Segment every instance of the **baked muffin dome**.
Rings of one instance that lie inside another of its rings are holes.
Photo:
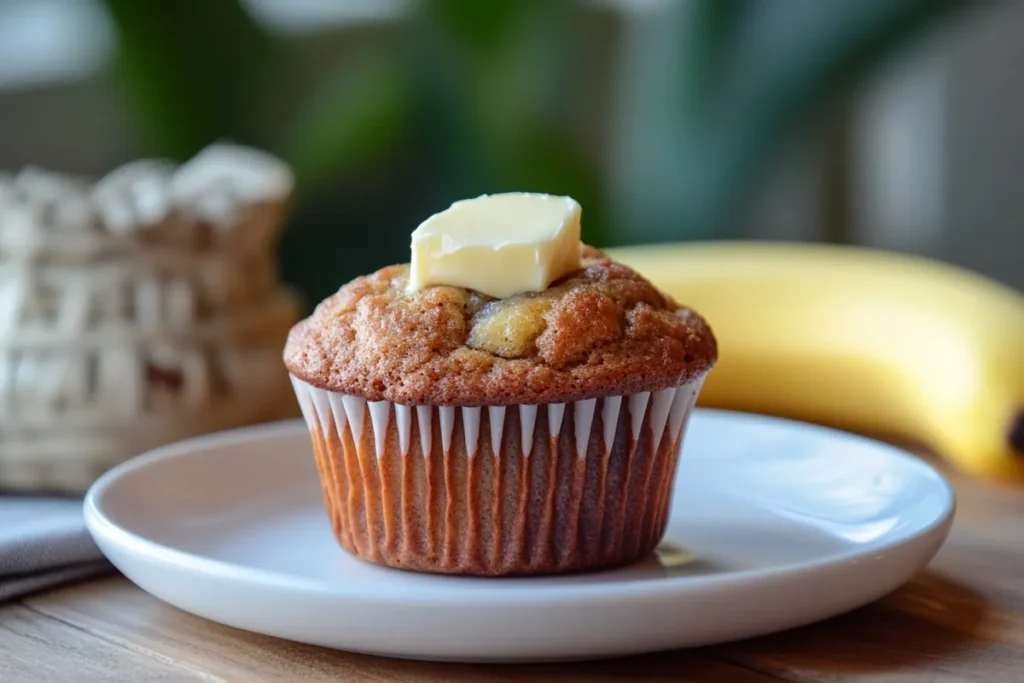
[[[694,310],[682,307],[633,270],[615,262],[596,249],[582,244],[582,267],[541,292],[495,300],[472,290],[440,285],[414,292],[407,291],[408,265],[395,265],[356,279],[322,302],[311,316],[292,328],[284,352],[285,363],[292,374],[319,389],[409,405],[486,406],[555,403],[658,390],[681,385],[708,372],[717,358],[716,341],[707,323]]]

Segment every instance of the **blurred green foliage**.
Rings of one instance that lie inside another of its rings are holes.
[[[401,26],[352,58],[318,65],[318,80],[306,82],[295,39],[268,34],[235,0],[178,0],[172,3],[105,0],[120,37],[115,81],[130,107],[145,153],[182,160],[213,140],[225,138],[266,148],[293,164],[298,180],[297,212],[281,247],[285,274],[315,302],[356,273],[405,258],[409,231],[425,216],[464,196],[515,189],[571,194],[584,206],[585,239],[598,245],[727,235],[733,212],[785,137],[922,27],[965,0],[684,0],[625,19],[617,31],[612,110],[606,149],[595,151],[581,133],[581,90],[587,87],[578,4],[567,0],[421,0]]]

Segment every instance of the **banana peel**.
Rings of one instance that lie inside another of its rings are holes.
[[[928,259],[847,246],[754,242],[703,242],[608,249],[610,256],[638,270],[679,302],[695,309],[708,320],[719,342],[720,360],[703,387],[700,405],[784,416],[863,432],[889,435],[924,444],[967,472],[998,479],[1024,482],[1024,295],[978,274]]]

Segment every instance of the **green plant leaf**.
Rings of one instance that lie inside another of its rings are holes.
[[[411,97],[407,78],[395,60],[382,58],[364,58],[359,61],[345,64],[332,79],[311,90],[309,97],[298,109],[293,120],[285,126],[277,151],[294,168],[299,187],[304,194],[315,192],[332,177],[350,172],[380,155],[400,139],[410,114]]]
[[[172,2],[140,2],[136,0],[103,0],[116,29],[118,45],[115,67],[116,83],[127,102],[134,110],[133,122],[141,128],[144,153],[178,159],[187,158],[203,146],[219,138],[231,138],[244,142],[248,141],[251,104],[265,66],[274,59],[275,43],[245,12],[236,0],[176,0]]]
[[[421,4],[408,28],[409,66],[417,84],[418,128],[424,139],[426,155],[445,171],[445,178],[438,178],[438,193],[447,200],[476,193],[518,189],[585,194],[600,198],[598,173],[584,161],[572,124],[574,73],[581,66],[574,51],[571,6],[566,0],[482,3],[473,0],[430,0]],[[600,231],[599,206],[588,205],[589,224],[596,236]]]
[[[759,170],[788,135],[925,27],[952,9],[969,5],[963,0],[776,0],[770,2],[691,0],[640,27],[649,34],[647,40],[632,40],[624,60],[631,68],[623,72],[623,108],[619,120],[626,134],[613,162],[616,217],[619,238],[638,242],[725,234],[733,210],[740,206]]]
[[[522,23],[536,16],[539,11],[561,3],[555,0],[426,0],[420,4],[418,20],[421,24],[439,32],[445,40],[452,43],[455,50],[478,58],[505,48],[508,40],[514,37],[522,27]]]
[[[699,127],[705,109],[717,93],[735,28],[744,7],[740,0],[693,0],[669,4],[625,16],[617,97],[611,138],[612,158],[609,167],[609,201],[611,205],[614,242],[657,240],[668,234],[675,236],[695,229],[691,222],[679,220],[684,214],[680,207],[694,207],[710,174],[700,173],[695,177],[682,175],[690,170],[689,157],[700,151],[684,147],[703,135]]]

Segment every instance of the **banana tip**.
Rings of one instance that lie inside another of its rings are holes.
[[[1011,423],[1007,436],[1009,444],[1012,450],[1018,454],[1024,456],[1024,409],[1018,410]]]

